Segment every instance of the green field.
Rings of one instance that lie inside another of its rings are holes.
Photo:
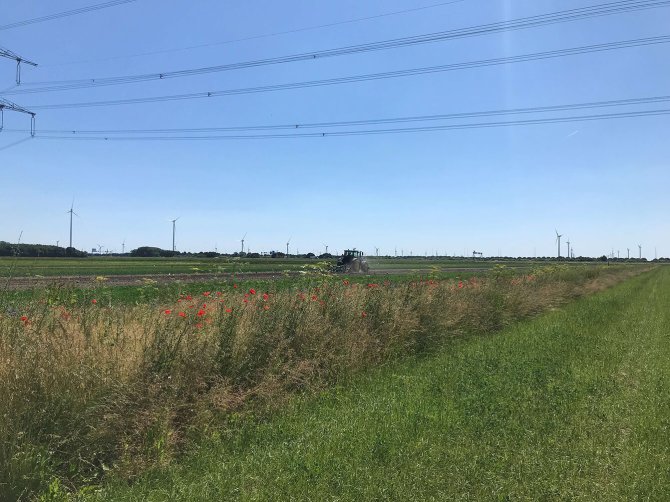
[[[311,261],[296,259],[256,259],[250,260],[230,258],[150,258],[104,257],[72,258],[0,258],[0,276],[28,277],[33,276],[67,276],[84,275],[91,276],[124,275],[177,274],[216,273],[227,274],[241,272],[280,272],[286,270],[297,270]],[[317,260],[311,260],[312,264]]]
[[[670,269],[660,267],[599,294],[584,298],[537,318],[516,324],[497,334],[452,340],[442,351],[427,358],[407,360],[361,375],[346,385],[326,391],[317,398],[301,400],[267,423],[246,420],[213,433],[180,465],[152,471],[130,489],[125,482],[107,485],[96,497],[102,500],[619,500],[667,500],[670,485]]]
[[[319,263],[319,259],[287,258],[228,258],[224,257],[199,259],[193,258],[142,258],[94,256],[86,258],[26,258],[0,257],[0,277],[71,276],[80,276],[137,275],[215,273],[225,274],[255,272],[272,272],[299,271]],[[369,258],[371,270],[403,270],[430,271],[436,269],[444,271],[454,268],[492,268],[497,262],[480,260],[427,258]],[[529,261],[513,260],[505,263],[512,267],[527,267],[535,262]],[[332,259],[327,262],[333,264],[336,260]]]

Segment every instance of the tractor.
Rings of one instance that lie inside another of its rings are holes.
[[[342,256],[339,256],[335,270],[336,272],[345,273],[360,273],[367,274],[369,271],[369,265],[362,252],[355,249],[351,250],[345,250]]]

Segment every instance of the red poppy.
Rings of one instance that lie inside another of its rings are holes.
[[[270,306],[269,308],[269,305],[264,305],[264,309],[267,310],[269,310]]]
[[[315,301],[319,298],[315,295],[312,295],[311,298],[314,302]]]
[[[24,322],[26,322],[28,319],[28,317],[24,315],[25,316],[21,316],[20,320]]]
[[[92,299],[91,302],[93,304],[97,304],[97,300],[96,299]]]
[[[179,314],[179,316],[184,318],[185,316],[186,318],[186,313],[184,312],[179,312],[178,316]]]
[[[255,295],[256,294],[256,290],[252,288],[249,291],[249,292],[251,295]]]
[[[361,318],[365,318],[367,317],[367,313],[366,312],[362,312],[361,316],[363,317]]]
[[[269,299],[269,295],[266,293],[264,293],[263,296],[263,300],[266,301]]]
[[[163,312],[167,315],[169,315],[173,312],[169,309],[167,309]]]
[[[203,292],[203,296],[210,296],[211,294],[211,292],[207,291],[205,292]]]
[[[234,283],[233,288],[237,289],[239,287],[237,286],[239,285],[235,284]]]
[[[462,281],[459,281],[458,288],[461,289],[465,286],[464,285]]]
[[[227,313],[231,313],[232,312],[232,308],[226,308],[225,312]]]
[[[201,309],[200,309],[197,314],[200,318],[201,317],[204,315],[205,315],[205,310]]]
[[[343,280],[343,285],[349,285],[349,281],[347,280]]]
[[[202,328],[203,326],[203,324],[201,323],[197,323],[196,326],[198,328]]]
[[[187,295],[186,298],[188,300],[192,300],[192,296],[191,295]]]

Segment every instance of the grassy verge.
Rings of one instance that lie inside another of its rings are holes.
[[[355,379],[348,387],[329,390],[320,397],[297,402],[287,412],[266,423],[247,422],[215,434],[180,465],[152,472],[131,488],[123,484],[110,484],[97,497],[106,500],[657,500],[665,500],[670,490],[670,278],[670,269],[658,269],[597,295],[580,300],[562,309],[512,327],[495,337],[472,337],[453,341],[438,356],[395,364]]]
[[[516,275],[504,269],[493,271],[490,276],[467,281],[447,280],[402,281],[365,284],[327,281],[308,290],[287,289],[271,291],[230,287],[224,291],[205,291],[197,295],[183,294],[168,304],[117,305],[95,298],[85,298],[64,304],[52,297],[0,313],[0,457],[0,498],[10,499],[41,490],[56,479],[69,489],[96,482],[108,471],[130,480],[152,466],[166,465],[178,454],[240,413],[264,413],[284,406],[294,394],[314,392],[339,383],[368,368],[403,357],[428,352],[463,334],[489,332],[641,271],[635,267],[558,267],[543,268],[530,275]]]

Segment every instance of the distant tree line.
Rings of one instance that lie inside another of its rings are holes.
[[[598,257],[589,257],[581,256],[572,258],[560,257],[496,257],[446,256],[401,256],[385,255],[378,258],[417,260],[417,259],[436,260],[509,261],[548,261],[585,262],[599,261],[606,262],[649,262],[666,263],[670,262],[670,258],[663,257],[652,260],[644,258],[609,258],[605,255]],[[141,246],[125,254],[117,253],[105,254],[111,256],[121,256],[163,258],[181,257],[188,258],[211,258],[222,257],[245,258],[286,258],[286,253],[279,251],[272,251],[265,253],[245,253],[235,252],[230,254],[211,251],[191,252],[182,252],[162,249],[158,247],[148,246]],[[15,243],[0,241],[0,256],[41,257],[69,257],[84,258],[90,256],[87,252],[78,250],[72,247],[63,247],[51,245]],[[291,254],[289,257],[307,259],[332,259],[336,257],[328,252],[318,255],[310,252],[305,254]]]
[[[72,247],[63,247],[52,245],[15,243],[11,243],[4,241],[0,241],[0,256],[42,257],[74,257],[83,258],[89,256],[86,252],[78,250]]]

